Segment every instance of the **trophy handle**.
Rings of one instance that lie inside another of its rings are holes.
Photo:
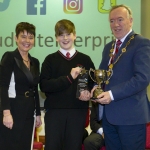
[[[111,77],[113,74],[113,70],[109,71],[106,71],[108,79],[107,78],[107,82]],[[106,82],[105,80],[104,84]]]
[[[96,71],[92,69],[92,68],[90,68],[89,73],[91,79],[95,82],[97,81],[93,79],[90,73],[92,71],[94,74],[95,72]]]

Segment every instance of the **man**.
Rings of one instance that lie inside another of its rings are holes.
[[[110,10],[109,17],[110,25],[112,32],[116,38],[116,40],[109,43],[105,46],[102,57],[102,61],[99,68],[101,69],[108,70],[108,79],[105,85],[105,92],[101,93],[97,98],[98,103],[105,104],[104,108],[103,117],[103,127],[105,138],[105,144],[107,150],[144,150],[145,145],[146,129],[146,123],[150,121],[150,104],[147,97],[146,89],[150,81],[150,40],[146,39],[140,35],[136,34],[132,29],[133,22],[132,13],[129,7],[122,5],[116,5]],[[117,49],[119,49],[118,53],[113,52]],[[116,45],[115,42],[120,40]]]
[[[84,149],[87,150],[99,150],[103,145],[104,147],[104,136],[102,126],[102,121],[99,115],[99,111],[98,108],[100,107],[97,107],[101,104],[95,103],[93,101],[92,105],[90,117],[90,126],[92,131],[90,135],[87,137],[86,138],[84,141]]]

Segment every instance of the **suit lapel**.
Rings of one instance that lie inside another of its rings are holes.
[[[119,49],[118,53],[117,54],[114,59],[115,62],[118,57],[122,52],[122,48],[124,48],[129,40],[131,36],[135,34],[133,30],[126,38],[123,43]],[[128,50],[128,47],[127,48]]]
[[[20,70],[24,71],[23,72],[26,76],[29,81],[31,88],[33,85],[33,76],[31,72],[29,70],[25,65],[22,60],[22,58],[18,50],[18,49],[14,51],[14,58],[17,65],[20,69]],[[32,69],[33,71],[33,68]]]

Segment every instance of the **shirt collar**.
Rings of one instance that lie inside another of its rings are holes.
[[[69,52],[70,53],[70,57],[72,57],[75,53],[76,52],[75,48],[74,48],[70,50],[65,50],[61,48],[59,50],[65,57],[66,55],[66,53]]]
[[[121,39],[119,40],[123,43],[126,38],[132,31],[132,29],[130,29],[130,31]],[[119,39],[116,39],[116,43],[118,40]],[[122,44],[121,43],[121,45],[122,45]]]

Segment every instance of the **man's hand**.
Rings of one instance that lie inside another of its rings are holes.
[[[104,133],[102,133],[102,136],[104,140]]]
[[[96,88],[97,90],[98,85],[95,85],[91,91],[91,99],[93,97],[93,93],[95,90]],[[95,102],[93,103],[96,103],[98,99],[95,99],[91,101]]]
[[[96,84],[91,91],[91,99],[93,97],[93,93],[95,90],[95,88],[96,90],[98,86]]]
[[[106,92],[102,92],[98,97],[97,95],[98,100],[97,98],[96,101],[102,104],[109,104],[111,102],[111,98],[109,92],[108,91]]]

